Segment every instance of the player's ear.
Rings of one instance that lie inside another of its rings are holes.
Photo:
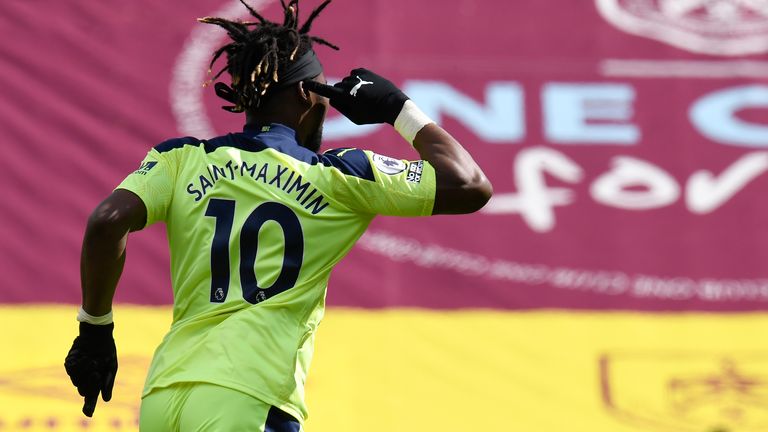
[[[310,91],[305,88],[302,81],[300,81],[297,85],[297,87],[296,87],[298,95],[303,102],[308,104],[311,105],[313,104],[313,97]]]

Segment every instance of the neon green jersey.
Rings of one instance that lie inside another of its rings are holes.
[[[308,413],[304,403],[304,385],[313,350],[314,333],[323,315],[327,282],[332,268],[345,256],[376,214],[408,216],[430,215],[435,197],[435,171],[427,162],[399,160],[356,149],[336,149],[319,155],[297,145],[294,130],[277,124],[257,130],[246,128],[244,132],[205,140],[188,137],[166,141],[150,151],[139,168],[117,187],[137,193],[147,207],[147,226],[161,220],[167,224],[174,302],[172,327],[155,353],[143,393],[178,382],[207,382],[240,390],[277,407],[303,421]]]

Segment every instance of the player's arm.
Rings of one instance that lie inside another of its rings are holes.
[[[122,189],[118,189],[97,206],[88,219],[81,252],[81,268],[82,306],[85,312],[93,316],[103,316],[111,311],[114,292],[122,272],[125,259],[128,233],[143,228],[147,217],[147,210],[142,200],[135,193]]]
[[[436,187],[433,214],[453,214],[470,213],[481,209],[492,195],[492,186],[480,168],[459,142],[420,111],[408,97],[388,80],[366,69],[356,69],[340,82],[330,86],[314,81],[305,81],[304,86],[309,90],[329,98],[331,105],[356,124],[388,123],[394,126],[405,139],[412,143],[422,158],[431,164],[435,171]]]
[[[492,185],[483,172],[470,155],[448,132],[434,123],[429,123],[422,127],[417,133],[413,142],[415,148],[423,159],[429,162],[435,170],[436,180],[436,190],[433,214],[461,214],[474,212],[482,208],[488,201],[492,194]]]
[[[111,398],[118,366],[116,347],[112,334],[114,327],[112,320],[112,300],[124,265],[128,233],[144,227],[147,215],[146,207],[139,197],[127,190],[117,189],[94,210],[88,219],[81,252],[81,266],[82,306],[78,313],[79,333],[65,359],[65,369],[80,395],[84,397],[83,413],[89,417],[93,415],[99,395],[107,403]]]

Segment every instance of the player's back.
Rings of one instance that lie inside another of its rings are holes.
[[[174,295],[174,317],[172,327],[154,356],[144,392],[179,382],[209,382],[244,391],[299,418],[306,418],[302,392],[313,349],[314,334],[323,314],[327,282],[333,266],[347,253],[376,214],[412,216],[431,214],[434,197],[434,170],[426,162],[397,160],[356,149],[336,149],[320,155],[298,145],[293,129],[277,124],[206,140],[189,137],[166,141],[151,150],[139,169],[118,186],[135,192],[147,206],[147,226],[157,221],[166,221],[171,257],[171,272]]]
[[[174,320],[178,322],[211,312],[250,306],[279,295],[295,301],[296,295],[318,284],[323,285],[335,263],[344,255],[362,233],[374,215],[352,209],[335,193],[334,183],[369,177],[373,173],[357,172],[354,159],[366,158],[360,150],[342,151],[342,158],[334,154],[319,155],[297,144],[293,130],[281,125],[265,126],[258,134],[243,133],[231,134],[209,140],[185,138],[168,141],[154,148],[162,155],[177,159],[170,164],[178,166],[172,199],[166,218],[171,249],[176,304],[189,301],[188,305],[175,310]]]

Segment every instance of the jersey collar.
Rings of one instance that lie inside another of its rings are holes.
[[[297,141],[294,129],[279,123],[272,123],[268,125],[246,124],[243,129],[243,132],[247,135],[255,138],[262,134],[277,134],[289,138],[294,141]]]

